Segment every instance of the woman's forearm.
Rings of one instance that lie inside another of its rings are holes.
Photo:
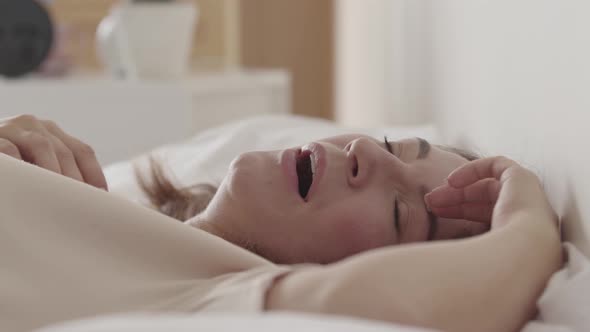
[[[561,263],[560,243],[557,233],[543,222],[538,223],[527,216],[515,216],[513,221],[501,229],[476,238],[465,240],[424,244],[384,249],[357,256],[329,267],[296,272],[279,281],[269,294],[268,308],[338,314],[457,331],[506,331],[518,329],[534,313],[535,303],[551,274],[559,268]]]

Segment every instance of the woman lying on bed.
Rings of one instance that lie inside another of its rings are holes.
[[[153,181],[142,179],[144,188],[161,210],[187,221],[193,227],[169,222],[168,218],[84,185],[55,176],[31,166],[0,157],[0,175],[5,179],[0,194],[3,230],[0,235],[0,256],[12,273],[0,274],[0,282],[15,282],[14,272],[34,284],[34,292],[13,292],[0,289],[0,307],[13,309],[0,313],[1,330],[18,331],[64,320],[101,314],[134,311],[230,311],[283,310],[344,315],[449,330],[516,330],[534,315],[536,301],[551,274],[561,266],[561,252],[556,217],[536,176],[512,161],[502,157],[475,160],[467,154],[420,140],[380,141],[361,135],[346,135],[324,139],[299,148],[280,151],[244,153],[233,161],[228,174],[207,206],[197,194],[171,186],[156,163],[152,165]],[[0,120],[0,152],[106,190],[106,181],[90,147],[63,132],[54,123],[23,116]],[[37,240],[31,246],[37,250],[22,251],[20,237]],[[400,246],[391,245],[445,239],[456,240]],[[43,253],[39,258],[29,252]]]

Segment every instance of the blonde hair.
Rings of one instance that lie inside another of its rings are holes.
[[[164,170],[163,163],[157,160],[153,156],[149,158],[149,171],[147,176],[142,172],[138,164],[134,164],[135,177],[140,187],[147,197],[153,208],[164,214],[181,221],[185,221],[204,211],[217,191],[217,187],[210,184],[198,184],[186,187],[182,187],[174,183],[170,176],[171,172]]]

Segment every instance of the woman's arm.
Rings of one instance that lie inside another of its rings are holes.
[[[561,266],[561,248],[553,214],[540,203],[534,208],[521,209],[509,204],[507,200],[517,201],[519,205],[528,205],[514,199],[514,195],[526,195],[534,201],[536,193],[519,188],[531,180],[530,174],[524,174],[524,181],[520,173],[519,177],[511,176],[513,184],[504,183],[494,214],[493,221],[498,228],[489,233],[471,239],[388,248],[363,254],[324,268],[306,269],[293,273],[278,281],[269,293],[267,305],[269,310],[289,310],[346,315],[455,331],[503,331],[518,330],[535,312],[535,303],[549,278]]]
[[[346,315],[455,331],[507,331],[516,330],[534,314],[536,300],[541,293],[548,279],[560,266],[560,245],[557,233],[550,233],[539,229],[534,221],[523,216],[520,223],[512,223],[501,230],[471,239],[392,248],[364,254],[326,268],[305,270],[291,274],[278,282],[268,295],[268,310],[291,310]]]

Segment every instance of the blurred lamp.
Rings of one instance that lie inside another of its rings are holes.
[[[12,78],[25,75],[38,69],[42,62],[47,58],[53,42],[53,28],[50,17],[46,9],[36,1],[32,0],[0,0],[0,75]]]

